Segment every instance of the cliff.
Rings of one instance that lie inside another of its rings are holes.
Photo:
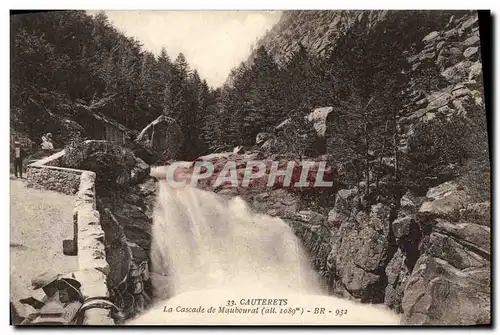
[[[369,201],[365,195],[366,184],[351,185],[339,190],[328,214],[311,212],[305,203],[297,207],[298,200],[287,201],[294,206],[279,211],[303,241],[314,263],[333,293],[365,302],[382,303],[402,313],[407,324],[488,324],[490,320],[491,257],[489,163],[479,24],[476,11],[421,13],[416,16],[421,24],[407,35],[412,41],[404,52],[407,62],[405,69],[400,69],[410,78],[403,94],[404,106],[397,114],[396,159],[402,170],[413,171],[395,183],[386,178],[386,190],[375,189],[377,201]],[[290,54],[302,44],[312,56],[324,61],[329,51],[335,48],[338,37],[364,15],[368,17],[366,30],[385,21],[389,14],[411,19],[411,13],[359,11],[338,12],[330,11],[291,11],[284,13],[279,23],[260,41],[279,64],[285,64]],[[273,203],[286,196],[264,193],[246,198],[251,202],[265,203],[264,210],[273,215]],[[327,121],[326,128],[334,126],[337,106],[332,105],[334,111]]]
[[[372,29],[376,24],[384,22],[388,15],[405,17],[414,15],[418,17],[418,23],[415,27],[415,31],[422,33],[429,32],[434,28],[440,29],[455,12],[449,11],[395,11],[381,10],[377,11],[361,10],[339,11],[309,10],[292,10],[283,12],[279,22],[264,36],[256,43],[255,47],[264,46],[269,53],[273,55],[278,64],[282,65],[286,63],[292,52],[297,51],[300,43],[314,56],[319,58],[324,57],[334,48],[340,36],[350,29],[353,23],[362,19],[367,18],[366,31]],[[250,61],[254,55],[250,55]]]

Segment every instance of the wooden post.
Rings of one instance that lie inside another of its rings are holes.
[[[73,239],[71,240],[63,240],[63,254],[71,256],[76,256],[78,253],[78,212],[76,209],[73,213]]]

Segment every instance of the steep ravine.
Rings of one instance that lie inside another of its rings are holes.
[[[363,302],[383,303],[405,315],[405,322],[412,324],[460,324],[487,323],[489,319],[489,275],[490,271],[489,228],[489,203],[474,203],[469,200],[466,189],[451,181],[429,190],[425,196],[417,196],[408,192],[399,199],[399,206],[395,207],[380,203],[371,206],[368,212],[361,205],[358,188],[339,190],[334,197],[334,206],[330,209],[315,206],[311,209],[311,198],[304,199],[300,194],[283,189],[253,188],[218,188],[217,193],[224,196],[242,196],[255,211],[283,218],[290,226],[303,243],[313,264],[331,293]],[[145,310],[155,298],[155,289],[151,279],[156,275],[150,267],[149,254],[151,242],[152,213],[155,205],[155,179],[146,178],[118,189],[111,194],[98,195],[101,222],[106,233],[107,258],[112,270],[107,280],[114,300],[122,310],[125,320]],[[234,157],[237,161],[244,161],[253,155],[247,154]],[[165,287],[155,287],[163,291]],[[445,291],[453,292],[446,296]]]
[[[396,185],[386,191],[389,196],[368,204],[363,195],[363,185],[344,185],[319,204],[319,200],[280,188],[219,188],[215,191],[221,195],[242,197],[257,211],[282,218],[289,224],[305,246],[313,264],[331,293],[363,302],[382,303],[403,314],[405,324],[486,324],[490,322],[491,233],[490,200],[478,197],[468,175],[459,171],[450,173],[419,193],[403,185]],[[412,66],[410,84],[406,92],[411,101],[400,114],[398,123],[401,133],[399,148],[401,153],[405,153],[417,127],[441,116],[447,117],[451,122],[468,113],[484,113],[482,71],[477,14],[471,12],[446,15],[446,22],[438,25],[439,29],[422,32],[420,47],[407,51],[408,61]],[[98,194],[100,211],[108,245],[107,256],[112,268],[108,283],[114,295],[114,301],[123,309],[125,319],[146,309],[156,294],[151,282],[150,254],[152,214],[155,198],[155,181],[142,174],[142,178],[116,178],[121,186],[112,192]],[[263,156],[263,153],[234,154],[232,159],[240,163]],[[131,171],[148,171],[142,161],[135,160]],[[301,33],[307,19],[293,22],[300,36],[309,35]],[[281,45],[294,38],[279,34],[280,50],[288,50]],[[356,16],[347,15],[338,22],[348,22]],[[274,38],[270,35],[263,43],[272,44]],[[291,24],[290,18],[285,15],[282,24]],[[374,16],[374,20],[384,17],[382,12]],[[324,13],[327,21],[329,15],[341,15],[334,13]],[[220,163],[227,161],[228,157],[220,157]]]

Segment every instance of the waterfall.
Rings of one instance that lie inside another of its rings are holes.
[[[190,187],[175,189],[169,188],[166,183],[160,182],[158,200],[154,218],[152,252],[153,271],[164,273],[168,276],[171,294],[176,295],[191,290],[225,288],[232,285],[252,289],[273,287],[311,294],[321,294],[318,277],[311,267],[300,242],[287,224],[278,218],[252,213],[245,202],[239,197],[227,200],[214,193]]]
[[[153,271],[164,275],[165,281],[154,286],[167,290],[170,298],[161,302],[129,324],[230,324],[303,323],[303,319],[289,314],[298,312],[294,308],[302,307],[302,313],[311,314],[316,306],[327,307],[334,314],[347,309],[355,303],[327,296],[320,283],[318,274],[314,271],[300,242],[286,223],[281,219],[252,212],[244,200],[239,197],[226,199],[214,193],[191,187],[170,188],[165,181],[160,181],[158,187],[157,204],[155,208],[151,256]],[[395,323],[396,318],[388,317],[376,319],[377,314],[385,315],[386,311],[374,307],[359,305],[363,308],[374,309],[378,313],[371,314],[371,324],[382,323]],[[263,299],[275,303],[287,299],[286,305],[275,306],[275,314],[263,315],[262,308],[266,308],[266,303],[260,306],[256,299]],[[340,316],[316,315],[309,323],[342,323]],[[178,308],[193,308],[193,306],[207,309],[213,305],[217,313],[176,313]],[[165,312],[168,305],[175,309],[172,313]],[[232,299],[236,306],[226,305]],[[359,319],[359,312],[353,311]]]

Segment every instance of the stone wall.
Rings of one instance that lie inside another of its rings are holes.
[[[151,241],[150,229],[152,220],[151,205],[156,185],[145,182],[150,188],[142,191],[143,183],[137,189],[133,187],[149,174],[149,166],[129,150],[108,141],[89,140],[72,149],[78,152],[60,152],[30,165],[29,183],[34,187],[49,189],[77,196],[74,212],[75,241],[64,241],[66,254],[74,254],[78,252],[80,267],[79,278],[87,283],[83,293],[88,297],[104,297],[105,299],[92,300],[94,304],[103,304],[120,312],[112,315],[118,324],[142,311],[151,303],[152,285],[149,279],[149,245]],[[111,323],[111,316],[108,310],[97,311],[91,308],[92,316],[85,317],[84,323],[101,325]],[[79,170],[62,168],[60,166],[76,166]],[[117,166],[109,166],[105,161],[114,161]],[[68,188],[69,180],[73,180],[74,184]],[[74,180],[71,176],[74,171]]]
[[[40,188],[55,191],[69,195],[73,195],[77,193],[80,185],[80,176],[83,170],[64,168],[57,166],[59,160],[66,152],[63,150],[55,154],[35,162],[27,166],[27,172],[28,186],[36,188]]]
[[[107,285],[108,276],[110,269],[106,256],[104,241],[105,235],[100,223],[100,215],[96,208],[96,201],[95,182],[96,176],[95,172],[66,168],[62,168],[57,166],[65,153],[64,150],[29,165],[27,169],[28,186],[55,191],[70,195],[76,195],[77,199],[75,205],[73,217],[73,224],[75,228],[74,246],[77,250],[79,269],[74,274],[75,278],[81,283],[81,291],[86,301],[92,301],[84,305],[83,325],[115,325],[112,315],[113,306],[109,300],[110,295]]]
[[[104,241],[104,234],[100,222],[100,215],[96,208],[95,181],[96,173],[88,171],[83,171],[80,177],[80,185],[74,212],[74,216],[78,229],[78,233],[77,244],[78,248],[79,274],[78,279],[82,285],[82,293],[85,298],[109,298],[109,292],[107,286],[107,276],[109,273],[109,265],[106,260],[106,255]],[[83,325],[113,325],[114,323],[110,309],[106,308],[94,308],[86,311],[83,321]]]

